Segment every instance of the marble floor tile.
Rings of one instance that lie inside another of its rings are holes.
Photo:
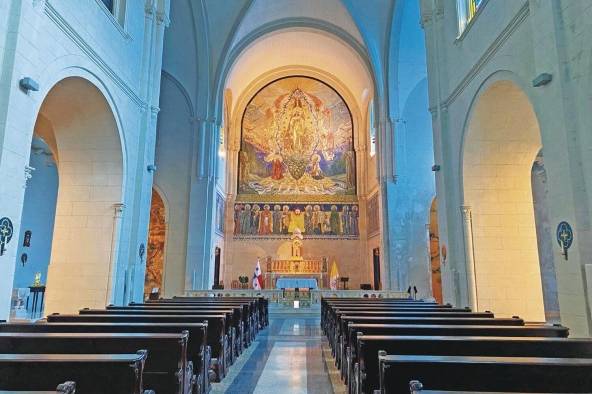
[[[265,394],[269,393],[278,394],[328,394],[343,393],[345,386],[339,381],[334,381],[333,372],[329,370],[332,360],[326,360],[326,355],[323,350],[323,346],[318,313],[312,313],[308,315],[291,316],[275,315],[270,319],[270,325],[259,334],[254,342],[236,361],[223,381],[212,385],[212,394],[228,393],[233,394]]]

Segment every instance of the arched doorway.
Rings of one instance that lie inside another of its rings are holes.
[[[35,283],[35,277],[39,277],[41,283],[45,283],[50,259],[54,226],[59,181],[56,160],[53,153],[47,143],[38,136],[34,134],[30,152],[25,196],[21,218],[21,229],[13,283],[14,313],[15,318],[35,317],[42,316],[41,304],[34,311],[32,301],[25,307],[25,300],[29,291],[29,286]],[[38,122],[38,130],[41,126],[42,118]]]
[[[431,279],[432,295],[438,302],[442,303],[442,287],[441,270],[440,247],[437,206],[437,199],[433,198],[430,210],[429,223],[428,227],[429,233],[429,247]]]
[[[491,310],[500,316],[519,315],[527,320],[544,321],[543,301],[531,180],[532,165],[542,146],[538,121],[528,97],[515,83],[505,80],[492,83],[478,98],[469,120],[464,142],[463,170],[464,204],[463,211],[474,243],[466,248],[473,251],[477,309],[482,310]],[[465,235],[465,242],[470,245],[470,236]]]
[[[42,103],[35,126],[34,134],[45,142],[51,151],[56,164],[59,181],[53,229],[53,236],[45,234],[51,245],[51,255],[47,272],[46,312],[74,312],[83,307],[103,307],[108,300],[113,271],[116,264],[113,251],[117,242],[118,214],[122,199],[123,157],[119,131],[109,104],[98,88],[83,78],[69,77],[58,82],[49,92]]]
[[[145,298],[148,298],[153,293],[156,297],[162,293],[163,278],[165,254],[166,230],[166,213],[164,201],[158,192],[153,187],[152,194],[148,240],[146,268],[144,291]]]

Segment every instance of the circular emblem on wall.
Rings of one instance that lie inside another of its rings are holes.
[[[573,242],[574,237],[573,230],[570,224],[565,221],[563,221],[558,224],[556,233],[557,241],[559,245],[562,249],[562,253],[567,261],[568,258],[568,250],[571,246]]]
[[[9,243],[12,238],[13,234],[13,225],[11,220],[6,217],[0,218],[0,256],[3,255],[7,244]]]

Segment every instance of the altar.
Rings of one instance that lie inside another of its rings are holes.
[[[313,290],[318,288],[317,280],[314,278],[283,277],[277,279],[275,285],[275,289],[309,289]]]

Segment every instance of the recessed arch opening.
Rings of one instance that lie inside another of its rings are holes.
[[[508,80],[492,82],[478,97],[470,116],[465,137],[462,165],[464,202],[471,210],[477,306],[481,310],[491,310],[500,316],[517,314],[529,321],[541,321],[545,318],[539,260],[531,178],[533,163],[542,146],[539,125],[533,108],[524,91],[513,82]]]

